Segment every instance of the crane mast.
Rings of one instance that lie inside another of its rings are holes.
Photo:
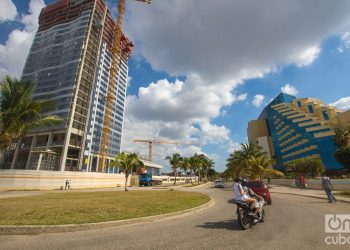
[[[125,6],[126,0],[119,0],[118,5],[118,14],[117,21],[115,29],[115,35],[113,41],[112,49],[111,54],[111,63],[107,94],[106,99],[105,111],[102,131],[100,151],[100,158],[98,167],[98,171],[105,172],[107,153],[108,155],[108,148],[110,136],[112,119],[113,119],[113,106],[116,99],[114,92],[116,88],[117,82],[117,75],[120,69],[122,58],[122,47],[121,49],[122,41],[122,29],[123,19],[125,12]],[[135,0],[137,1],[144,2],[150,4],[151,0]]]

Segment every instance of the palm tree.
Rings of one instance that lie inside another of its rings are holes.
[[[333,138],[334,143],[340,148],[342,147],[346,147],[348,144],[349,136],[348,132],[342,129],[336,129],[334,130],[335,134]]]
[[[272,167],[275,163],[276,162],[272,159],[266,156],[261,156],[259,157],[251,157],[248,161],[248,162],[250,169],[250,178],[253,179],[258,177],[258,178],[262,179],[266,176],[279,176],[281,177],[285,175],[281,172],[272,168]]]
[[[202,160],[201,161],[200,155],[199,155],[196,153],[191,157],[190,158],[191,169],[194,174],[194,175],[198,176],[197,182],[199,183],[200,181],[201,168],[201,164]]]
[[[208,158],[206,155],[202,154],[200,155],[199,156],[201,167],[201,173],[202,171],[204,181],[206,182],[208,178],[208,174],[209,170],[213,168],[214,164],[214,161]]]
[[[190,159],[187,157],[183,157],[181,165],[181,169],[185,172],[185,177],[187,182],[187,177],[188,169],[189,171],[191,166],[190,162]],[[192,184],[192,180],[191,178],[191,182]]]
[[[266,153],[262,151],[262,147],[261,147],[256,143],[253,141],[248,142],[250,143],[241,143],[241,150],[243,154],[243,155],[250,156],[259,157],[263,155],[266,155]]]
[[[139,167],[144,166],[143,162],[139,159],[138,155],[134,153],[130,153],[122,152],[115,157],[114,161],[112,161],[111,166],[119,167],[123,168],[123,169],[125,173],[125,191],[128,191],[127,186],[127,181],[130,174],[133,170],[138,168]]]
[[[243,144],[241,144],[241,149],[230,154],[229,159],[228,157],[226,166],[228,169],[228,173],[231,173],[233,178],[234,177],[245,175],[249,175],[250,173],[249,159],[253,157],[261,157],[266,155],[266,153],[261,151],[261,147],[254,142],[252,140],[251,142]]]
[[[60,124],[63,120],[56,116],[52,115],[45,116],[43,113],[53,109],[55,104],[51,101],[43,100],[34,100],[32,96],[35,85],[33,81],[23,81],[7,76],[4,80],[0,82],[0,151],[4,150],[11,145],[12,142],[24,136],[34,129],[41,126],[51,126]]]
[[[172,167],[172,168],[174,175],[175,178],[174,183],[173,185],[175,186],[176,185],[177,169],[181,167],[183,158],[181,156],[179,153],[176,153],[171,156],[168,156],[164,159],[169,160],[169,162]]]
[[[194,155],[189,158],[189,167],[191,175],[191,183],[193,186],[192,175],[192,173],[195,177],[198,169],[199,164],[198,163],[198,159],[197,154]]]

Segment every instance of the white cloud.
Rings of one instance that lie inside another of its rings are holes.
[[[319,54],[321,50],[318,46],[313,46],[308,48],[307,48],[299,53],[296,54],[294,60],[296,65],[300,67],[309,65],[310,64],[316,59]]]
[[[17,15],[17,9],[14,3],[10,0],[1,0],[0,17],[0,23],[8,21],[14,21]]]
[[[241,94],[237,96],[237,101],[243,101],[247,99],[247,93],[243,93],[245,94]]]
[[[274,69],[276,65],[287,64],[296,64],[300,66],[310,64],[320,52],[319,45],[324,38],[344,32],[349,21],[350,2],[345,0],[337,2],[337,6],[326,0],[318,1],[317,5],[311,0],[281,1],[242,1],[220,0],[220,4],[211,0],[178,0],[176,1],[155,1],[149,6],[145,6],[136,2],[129,1],[130,18],[126,21],[126,30],[136,44],[135,53],[144,56],[152,65],[156,69],[164,70],[174,75],[195,73],[215,81],[225,79],[232,79],[241,80],[239,76],[244,75],[248,78]],[[275,14],[271,15],[272,8]]]
[[[349,49],[350,47],[350,32],[346,32],[341,36],[341,40],[342,44],[336,49],[341,53],[344,52],[345,49]]]
[[[25,61],[29,52],[35,33],[38,27],[38,17],[42,8],[45,6],[43,0],[31,0],[29,4],[29,15],[23,15],[20,21],[25,27],[22,29],[16,29],[11,32],[5,44],[0,44],[0,78],[2,78],[6,75],[20,77],[24,66]]]
[[[127,110],[128,114],[142,120],[160,120],[164,122],[170,122],[174,121],[183,122],[189,121],[196,122],[217,117],[220,113],[221,108],[243,100],[246,98],[246,94],[236,95],[231,91],[231,86],[225,82],[219,82],[215,85],[211,85],[200,77],[195,75],[189,75],[186,82],[178,81],[170,82],[166,79],[160,80],[155,83],[151,83],[148,87],[143,87],[139,89],[138,96],[129,96],[127,102]]]
[[[298,94],[298,90],[296,89],[297,88],[289,84],[285,84],[285,85],[281,87],[281,91],[284,93],[295,96]]]
[[[342,98],[341,98],[338,100],[334,102],[329,104],[331,106],[333,106],[337,108],[346,110],[350,109],[350,96]]]
[[[254,106],[258,108],[259,107],[262,105],[265,98],[265,96],[263,95],[258,94],[254,96],[252,103]]]
[[[154,125],[154,137],[161,135],[167,138],[178,139],[190,138],[200,143],[212,143],[215,137],[220,138],[214,142],[228,145],[229,139],[222,143],[229,134],[228,129],[212,122],[214,118],[225,114],[228,106],[247,99],[247,94],[236,93],[237,86],[244,83],[246,79],[263,77],[267,73],[275,70],[282,65],[294,64],[301,67],[312,63],[319,54],[321,41],[331,35],[338,35],[349,29],[350,13],[350,1],[342,0],[335,4],[326,0],[317,1],[317,5],[312,0],[278,1],[273,0],[261,1],[242,1],[220,0],[220,4],[211,0],[176,0],[172,1],[154,1],[148,6],[132,1],[128,2],[128,16],[125,24],[126,32],[135,44],[134,56],[144,58],[156,70],[162,70],[174,76],[184,75],[188,78],[184,82],[178,81],[172,83],[166,80],[160,80],[140,89],[137,96],[128,97],[128,107],[126,113],[130,123],[142,124],[149,123]],[[255,99],[255,104],[260,106],[265,98],[259,94]],[[128,130],[128,126],[124,126],[126,133],[134,133],[134,129]],[[273,8],[275,15],[270,15]],[[150,135],[148,130],[144,135]]]
[[[231,154],[232,153],[241,149],[241,147],[240,143],[235,142],[231,140],[230,139],[229,144],[228,150],[227,152]]]

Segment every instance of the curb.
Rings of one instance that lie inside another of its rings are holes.
[[[195,189],[200,187],[204,187],[203,186],[208,184],[208,185],[212,183],[213,182],[206,182],[208,183],[204,183],[200,185],[198,185],[194,187],[190,187],[190,188]]]
[[[308,197],[312,198],[321,199],[327,200],[328,198],[315,195],[300,194],[292,193],[291,193],[274,191],[270,193],[284,194],[291,195],[301,196]],[[337,201],[343,202],[346,203],[350,203],[350,200],[345,200],[341,198],[337,197]]]
[[[96,223],[77,224],[55,225],[47,225],[29,226],[31,225],[17,226],[12,225],[6,226],[0,226],[0,235],[28,235],[44,233],[60,233],[71,232],[82,231],[107,228],[126,225],[135,224],[143,222],[151,222],[171,217],[175,217],[193,212],[197,212],[203,209],[210,207],[214,204],[214,200],[210,196],[206,195],[211,199],[206,203],[196,207],[180,211],[163,214],[145,217],[136,218],[123,220],[102,222]]]

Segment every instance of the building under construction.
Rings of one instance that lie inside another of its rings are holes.
[[[39,19],[39,26],[23,71],[22,79],[36,81],[36,87],[33,98],[40,99],[51,99],[55,101],[56,109],[48,113],[62,117],[64,121],[60,126],[40,129],[23,138],[13,149],[6,152],[4,160],[1,164],[0,169],[14,169],[70,171],[116,171],[108,167],[108,162],[120,152],[124,107],[127,87],[128,61],[133,45],[125,35],[121,33],[117,70],[114,77],[110,77],[115,40],[116,22],[113,18],[105,0],[59,0],[42,9]],[[99,168],[101,146],[103,134],[108,129],[103,168]],[[104,127],[107,114],[109,118],[108,127]]]

